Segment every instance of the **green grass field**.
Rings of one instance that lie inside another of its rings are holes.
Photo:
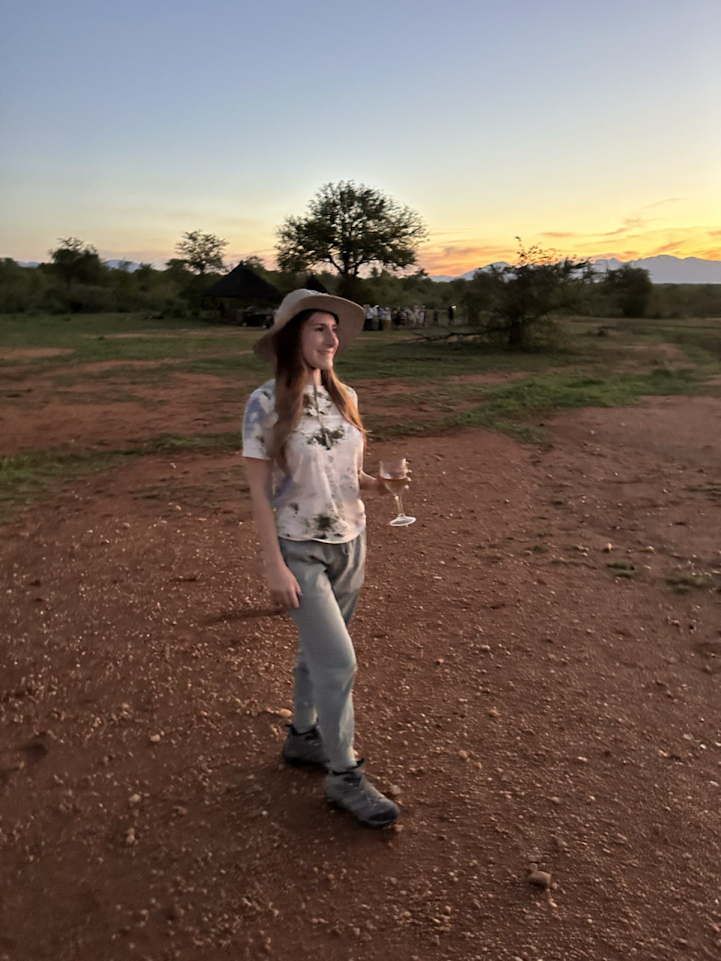
[[[337,366],[340,378],[355,385],[367,380],[389,382],[388,402],[379,401],[366,420],[377,439],[430,434],[479,426],[502,431],[526,442],[542,442],[545,434],[537,423],[555,410],[591,406],[604,407],[632,405],[646,396],[721,392],[708,380],[721,372],[721,320],[650,321],[592,320],[584,318],[564,322],[562,344],[547,352],[516,353],[477,343],[423,342],[415,332],[365,332]],[[59,420],[65,403],[134,403],[147,408],[163,407],[163,399],[142,397],[143,387],[175,389],[184,374],[213,375],[218,386],[214,397],[239,404],[244,393],[270,376],[269,368],[256,358],[251,347],[261,332],[187,320],[150,320],[133,314],[64,316],[5,316],[0,319],[0,396],[3,418],[19,417],[33,395],[25,385],[42,379],[50,403],[59,407]],[[162,432],[144,436],[142,422],[137,425],[141,440],[117,450],[47,448],[0,459],[0,505],[10,506],[31,495],[54,489],[61,480],[80,471],[103,470],[128,458],[170,451],[216,451],[238,449],[238,431],[216,429],[234,418],[227,413],[205,431],[189,434]],[[513,380],[493,384],[464,381],[470,374],[517,374]],[[408,402],[423,409],[408,417]],[[389,391],[402,386],[403,396]]]

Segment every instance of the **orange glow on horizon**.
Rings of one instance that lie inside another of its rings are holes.
[[[601,259],[636,260],[666,254],[680,258],[695,257],[700,259],[721,261],[721,232],[717,229],[694,227],[682,227],[640,231],[630,226],[605,233],[581,234],[570,231],[544,231],[535,236],[522,237],[526,249],[535,244],[546,250],[554,251],[561,257]],[[462,244],[428,244],[419,252],[419,262],[429,275],[446,275],[457,276],[495,261],[515,262],[517,258],[517,247],[515,243],[497,244],[479,239],[477,244],[466,241]]]

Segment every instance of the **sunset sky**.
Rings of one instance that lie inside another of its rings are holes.
[[[73,235],[95,245],[103,257],[164,263],[183,232],[198,228],[228,239],[227,262],[255,253],[272,265],[275,229],[285,216],[300,213],[323,182],[351,179],[380,188],[421,213],[431,232],[419,260],[430,273],[456,274],[513,255],[516,235],[564,254],[629,259],[663,253],[721,260],[721,2],[717,0],[518,0],[510,5],[478,0],[363,0],[357,3],[278,0],[129,0],[117,3],[6,0],[0,33],[0,255],[24,261],[43,260],[58,238]]]

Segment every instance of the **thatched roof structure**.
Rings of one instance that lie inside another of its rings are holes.
[[[304,286],[307,289],[322,293],[329,293],[328,289],[324,285],[317,276],[312,273],[310,273]]]
[[[209,287],[204,294],[208,296],[233,298],[256,303],[279,304],[282,298],[280,292],[251,269],[242,265],[238,265],[226,275]]]

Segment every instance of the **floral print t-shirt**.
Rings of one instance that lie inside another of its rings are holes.
[[[272,484],[272,502],[279,537],[297,541],[313,540],[329,543],[345,543],[359,536],[365,530],[365,507],[360,497],[359,476],[363,461],[363,439],[361,431],[344,419],[325,388],[305,387],[302,415],[298,426],[288,439],[286,453],[289,475],[274,466]],[[246,405],[243,426],[243,456],[269,460],[273,427],[277,419],[275,407],[275,381],[270,380],[252,393]],[[357,404],[357,394],[350,388],[345,388]]]

